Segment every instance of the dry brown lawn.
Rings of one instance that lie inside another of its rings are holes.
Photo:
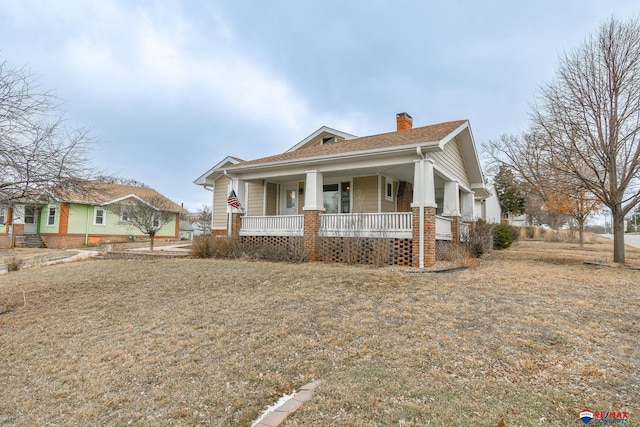
[[[0,425],[193,425],[248,426],[269,403],[316,378],[322,380],[315,397],[285,422],[287,426],[424,426],[496,426],[502,419],[507,426],[578,425],[580,409],[631,411],[630,426],[640,420],[640,270],[584,265],[583,261],[609,261],[612,244],[591,244],[584,250],[562,243],[521,242],[507,251],[496,252],[466,270],[448,273],[415,273],[402,269],[381,269],[318,264],[295,265],[241,261],[180,259],[160,260],[95,260],[27,270],[0,275],[0,305],[14,308],[0,317],[1,344],[0,357]],[[628,249],[629,264],[640,265],[640,251]]]

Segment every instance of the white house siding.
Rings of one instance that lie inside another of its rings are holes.
[[[378,176],[359,177],[353,177],[353,197],[352,204],[354,213],[373,213],[378,212]]]
[[[462,186],[470,187],[471,184],[465,168],[463,160],[457,141],[454,139],[445,144],[443,151],[430,153],[437,166],[454,179],[458,181]]]
[[[381,212],[396,212],[396,197],[398,190],[398,181],[392,181],[392,200],[386,200],[386,178],[383,176],[380,181],[381,181],[380,196],[381,194]],[[378,212],[377,211],[372,212]]]
[[[266,184],[266,209],[265,215],[277,215],[277,190],[278,186],[274,183],[268,182]]]
[[[248,200],[246,209],[245,214],[251,216],[259,216],[263,215],[264,193],[264,186],[260,183],[248,182]]]
[[[226,176],[222,176],[215,181],[214,187],[213,210],[212,214],[213,216],[212,225],[213,229],[227,229],[227,200],[230,181]]]

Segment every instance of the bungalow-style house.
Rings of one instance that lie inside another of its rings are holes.
[[[469,122],[460,120],[413,128],[413,118],[405,112],[396,115],[397,131],[369,136],[359,137],[324,126],[281,154],[247,161],[234,157],[227,157],[193,181],[213,192],[213,213],[211,233],[215,235],[235,235],[244,240],[263,244],[288,245],[292,238],[301,238],[309,260],[344,260],[345,245],[352,247],[355,239],[362,247],[361,262],[371,262],[370,252],[382,242],[391,264],[429,267],[435,263],[437,242],[459,242],[468,236],[469,225],[483,213],[475,209],[490,195],[486,187]]]
[[[155,239],[178,238],[179,232],[179,216],[182,208],[153,189],[149,188],[99,182],[88,182],[73,190],[59,187],[26,199],[22,199],[11,208],[0,209],[0,247],[6,248],[16,246],[38,245],[53,248],[66,248],[94,244],[122,242],[145,236],[141,231],[127,223],[127,207],[139,201],[149,204],[155,203],[160,210],[169,212],[176,217],[164,225],[156,234]]]

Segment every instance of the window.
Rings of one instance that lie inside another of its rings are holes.
[[[323,198],[325,213],[350,213],[350,182],[342,182],[340,183],[323,185]]]
[[[124,222],[128,221],[129,219],[129,214],[127,210],[123,209],[121,212],[121,215],[120,220]]]
[[[4,209],[0,208],[0,225],[5,225],[6,221],[6,214]]]
[[[105,209],[100,207],[95,207],[94,210],[94,225],[105,225],[106,213]]]
[[[49,206],[48,209],[47,226],[54,226],[56,221],[56,212],[57,210],[55,206]]]
[[[286,207],[287,209],[291,209],[296,207],[296,190],[288,190],[286,200]]]
[[[35,220],[36,208],[32,206],[26,206],[25,209],[24,220],[25,224],[36,224]]]
[[[349,213],[350,211],[350,182],[342,182],[341,185],[341,213]]]
[[[393,199],[393,181],[390,179],[385,177],[385,198],[392,201]]]
[[[160,224],[160,223],[159,219],[154,215],[152,219],[152,225],[154,228],[158,228]]]

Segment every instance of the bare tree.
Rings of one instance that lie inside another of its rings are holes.
[[[207,235],[211,234],[212,210],[210,205],[204,205],[197,211],[198,215],[196,220],[196,224],[198,231],[200,231],[202,235]]]
[[[575,178],[611,211],[614,237],[614,262],[621,263],[625,262],[624,233],[624,217],[640,200],[640,26],[638,19],[620,22],[612,18],[600,26],[599,31],[588,39],[578,48],[562,56],[555,80],[541,87],[538,102],[533,108],[532,115],[533,125],[544,132],[549,143],[546,151],[555,159],[553,163],[558,170]]]
[[[154,240],[156,235],[161,228],[173,220],[177,220],[178,212],[169,200],[159,195],[153,195],[144,199],[137,197],[117,205],[118,213],[121,218],[120,224],[129,224],[150,237],[150,250],[154,251]]]
[[[550,224],[553,229],[557,229],[563,218],[569,217],[574,218],[579,227],[580,247],[584,246],[584,229],[586,218],[599,208],[599,201],[585,188],[583,184],[572,175],[563,171],[559,159],[553,156],[551,151],[552,143],[544,131],[532,126],[531,130],[522,136],[504,135],[498,140],[491,141],[483,146],[485,153],[488,157],[493,168],[501,169],[507,167],[513,172],[526,195],[526,211],[528,215],[536,215],[540,217],[546,217],[545,221]]]
[[[11,69],[4,60],[0,65],[0,206],[11,206],[16,200],[44,189],[50,188],[63,182],[68,183],[88,175],[88,149],[92,141],[86,128],[69,129],[59,102],[51,92],[39,90],[38,76],[23,69]]]

